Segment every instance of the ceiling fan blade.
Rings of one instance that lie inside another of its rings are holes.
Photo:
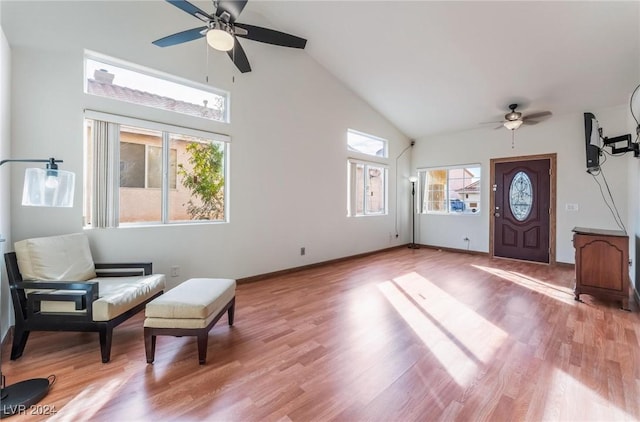
[[[295,48],[304,49],[306,45],[307,40],[296,36],[265,28],[241,23],[238,23],[234,26],[247,30],[247,35],[236,34],[237,36],[255,41],[281,46]]]
[[[185,0],[165,0],[176,7],[193,16],[206,22],[214,18],[212,16]]]
[[[246,36],[248,33],[249,32],[245,29],[234,25],[233,29],[234,35],[239,36]]]
[[[227,53],[241,73],[246,73],[251,71],[251,67],[248,60],[247,56],[237,38],[233,38],[235,39],[234,48],[226,52]]]
[[[549,111],[542,111],[544,112],[539,112],[531,114],[528,115],[523,117],[523,121],[526,121],[530,119],[539,119],[539,118],[551,116],[553,114]]]
[[[221,17],[222,13],[227,12],[230,16],[229,23],[234,23],[246,5],[248,0],[218,0],[216,3],[217,8],[215,13],[217,17]]]
[[[205,26],[191,29],[167,36],[152,42],[155,45],[161,47],[166,47],[194,40],[203,37],[204,35],[202,32],[208,28]]]

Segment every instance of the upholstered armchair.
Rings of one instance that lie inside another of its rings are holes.
[[[152,274],[152,263],[94,264],[87,236],[81,233],[67,235],[28,239],[15,243],[15,252],[5,253],[9,287],[15,312],[15,323],[11,356],[12,361],[23,355],[30,331],[74,331],[99,333],[102,362],[110,361],[112,334],[114,328],[144,308],[149,301],[162,294],[165,287],[165,276],[161,274]]]

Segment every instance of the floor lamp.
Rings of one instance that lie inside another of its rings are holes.
[[[419,249],[419,247],[415,242],[415,216],[416,212],[415,205],[415,184],[418,180],[416,176],[412,176],[408,178],[411,183],[412,189],[411,195],[412,193],[412,241],[410,245],[408,247],[412,249]]]
[[[47,163],[46,169],[38,168],[26,168],[22,200],[22,206],[72,207],[75,182],[75,173],[59,170],[57,164],[64,161],[51,158],[49,159],[9,159],[0,161],[0,166],[9,162],[42,163]],[[31,406],[40,401],[48,392],[50,385],[49,378],[39,378],[22,381],[9,386],[5,386],[5,378],[1,372],[1,350],[0,353],[0,400],[1,406],[0,419],[21,412],[27,412]],[[0,243],[5,241],[1,238]]]

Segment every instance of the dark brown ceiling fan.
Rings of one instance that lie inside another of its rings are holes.
[[[247,56],[237,38],[244,38],[269,44],[293,48],[304,49],[306,45],[306,39],[267,28],[240,23],[236,20],[246,5],[248,0],[213,0],[215,10],[214,14],[209,14],[185,0],[165,0],[169,3],[204,22],[204,26],[176,33],[154,41],[153,44],[162,47],[167,47],[206,37],[209,45],[218,50],[226,51],[238,69],[243,73],[250,72],[251,68]]]
[[[534,125],[547,118],[552,115],[552,111],[545,111],[537,112],[523,116],[521,112],[516,111],[518,104],[513,103],[508,106],[511,111],[504,115],[504,120],[496,123],[502,123],[494,129],[499,129],[504,127],[510,130],[516,130],[522,125]]]

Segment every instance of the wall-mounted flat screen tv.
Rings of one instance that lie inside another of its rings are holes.
[[[602,145],[600,129],[598,122],[593,113],[584,113],[585,135],[586,166],[588,171],[595,171],[599,169],[600,165],[600,156]]]

